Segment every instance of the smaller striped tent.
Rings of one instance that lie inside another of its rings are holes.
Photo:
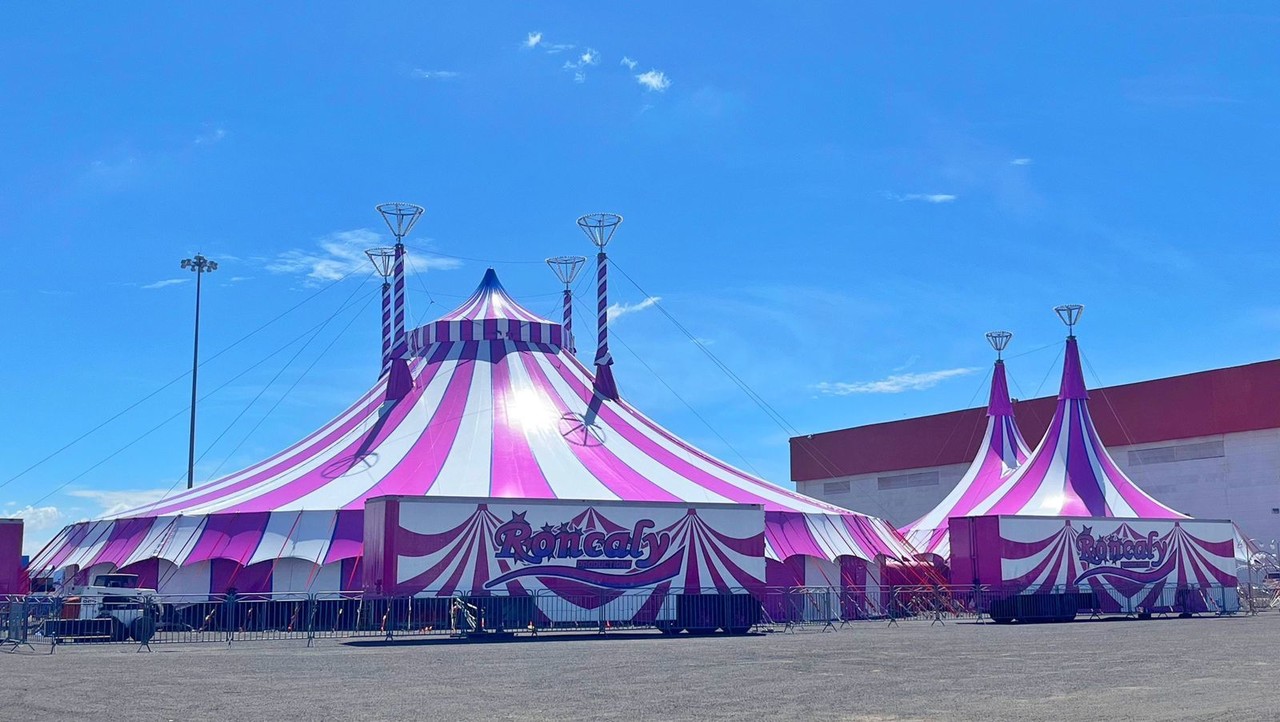
[[[1188,518],[1182,514],[1160,503],[1137,486],[1118,466],[1101,443],[1088,409],[1088,395],[1083,376],[1077,340],[1073,334],[1067,338],[1062,380],[1055,414],[1041,442],[1021,466],[1001,482],[997,490],[970,510],[968,515],[1012,515],[1153,518]]]
[[[972,462],[961,479],[944,500],[922,517],[899,530],[920,551],[948,558],[950,550],[948,520],[955,516],[966,516],[1001,488],[1003,481],[1028,458],[1030,451],[1020,432],[1015,420],[1007,385],[1004,360],[997,360],[993,370],[987,415],[988,421],[980,446]]]

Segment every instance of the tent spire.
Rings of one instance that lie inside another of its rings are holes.
[[[1056,306],[1054,311],[1069,329],[1069,334],[1067,338],[1062,380],[1060,388],[1059,399],[1087,399],[1088,395],[1084,381],[1077,341],[1074,335],[1074,327],[1078,322],[1084,309],[1083,305],[1075,304]]]
[[[995,417],[1000,416],[1012,416],[1013,411],[1006,379],[1005,367],[1002,358],[1002,353],[1012,338],[1013,334],[1007,331],[994,331],[986,333],[986,338],[997,353],[992,379],[987,415]]]
[[[950,551],[949,522],[950,517],[967,516],[999,490],[1004,479],[1024,462],[1030,453],[1016,423],[1008,390],[1002,353],[1012,338],[1012,333],[1005,331],[992,331],[985,336],[997,354],[992,376],[986,428],[972,462],[957,484],[939,504],[923,516],[900,530],[919,550],[946,558]]]
[[[620,398],[611,369],[613,362],[608,345],[607,322],[608,311],[607,288],[607,258],[605,248],[623,219],[620,215],[611,213],[595,213],[582,216],[576,222],[598,249],[597,260],[597,311],[598,343],[595,361],[596,370],[594,384],[594,391],[605,399],[616,401]]]

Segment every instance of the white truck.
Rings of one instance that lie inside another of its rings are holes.
[[[38,628],[39,633],[58,642],[124,641],[130,639],[143,643],[149,642],[155,633],[161,610],[160,605],[154,601],[156,590],[138,587],[138,576],[130,574],[102,574],[96,576],[89,585],[71,587],[60,598],[60,607],[51,610],[54,614],[43,619]]]

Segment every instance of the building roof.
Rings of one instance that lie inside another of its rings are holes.
[[[1110,447],[1207,436],[1280,427],[1280,359],[1098,389],[1089,391],[1094,424],[1104,445]],[[978,407],[965,410],[826,432],[791,439],[791,477],[795,482],[966,463],[974,458],[987,423],[986,408]],[[1014,413],[1025,437],[1038,443],[1053,418],[1058,399],[1056,395],[1015,403]]]

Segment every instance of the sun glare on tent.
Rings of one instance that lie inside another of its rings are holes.
[[[558,417],[555,409],[548,401],[532,388],[519,388],[509,398],[507,408],[508,418],[528,429],[535,430],[542,430],[555,427]]]
[[[1049,511],[1061,509],[1067,502],[1065,495],[1059,494],[1051,495],[1044,500],[1041,505],[1041,511]]]

